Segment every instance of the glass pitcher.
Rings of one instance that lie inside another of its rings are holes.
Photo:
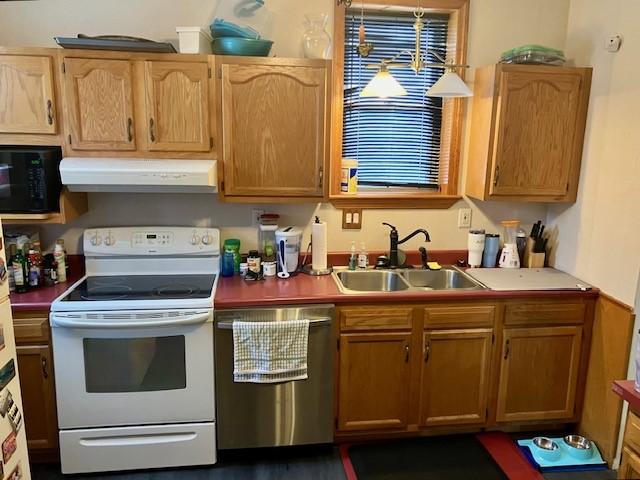
[[[303,42],[304,54],[306,58],[317,59],[326,59],[330,57],[331,38],[327,32],[326,27],[329,15],[321,13],[316,14],[309,14],[305,15],[305,31],[303,35]]]

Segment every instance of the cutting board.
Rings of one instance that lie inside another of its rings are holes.
[[[513,290],[590,290],[592,286],[568,274],[553,268],[526,268],[516,269],[494,268],[471,268],[465,271],[474,278],[482,283],[490,289],[502,291]]]

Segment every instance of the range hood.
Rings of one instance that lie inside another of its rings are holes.
[[[60,171],[62,183],[67,186],[70,191],[93,192],[132,192],[175,193],[213,193],[217,191],[216,160],[151,159],[123,158],[106,158],[66,157],[60,162]]]

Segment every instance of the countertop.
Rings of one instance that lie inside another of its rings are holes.
[[[237,276],[219,279],[214,304],[215,309],[320,303],[348,304],[367,303],[387,303],[471,300],[504,299],[513,298],[583,298],[596,297],[599,293],[597,288],[585,292],[577,291],[537,291],[502,291],[482,290],[464,291],[460,290],[442,291],[420,291],[381,293],[342,294],[330,275],[318,277],[299,274],[286,280],[273,277],[257,282],[248,282]],[[24,294],[11,293],[10,298],[13,311],[49,310],[52,302],[84,274],[84,257],[69,255],[70,273],[68,282],[58,284],[52,287],[42,287]],[[431,258],[440,261],[442,265],[453,263],[458,258],[464,258],[465,251],[438,251]],[[332,263],[339,263],[346,254],[331,254]],[[411,263],[420,263],[417,255],[410,254]]]
[[[381,293],[342,294],[330,275],[315,277],[303,274],[299,274],[286,280],[271,278],[256,282],[248,282],[237,276],[219,279],[214,304],[215,309],[318,303],[350,304],[359,303],[373,303],[424,302],[439,300],[474,300],[517,298],[551,298],[594,297],[599,294],[598,288],[587,291],[503,291],[481,290],[420,291]]]
[[[26,293],[18,293],[14,292],[10,294],[10,299],[12,311],[16,311],[49,310],[52,302],[69,288],[74,283],[84,275],[84,256],[69,255],[69,274],[66,282],[57,284],[50,287],[41,287],[31,290]]]
[[[613,392],[629,403],[629,407],[635,414],[640,414],[640,392],[635,390],[635,380],[618,380],[613,382],[612,387]]]

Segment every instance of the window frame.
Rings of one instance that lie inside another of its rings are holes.
[[[345,194],[340,192],[340,173],[342,156],[344,63],[345,33],[345,22],[346,6],[335,3],[334,9],[333,64],[330,165],[331,175],[329,199],[332,204],[339,208],[449,208],[462,197],[458,194],[462,130],[466,101],[461,98],[443,100],[440,171],[441,183],[438,191],[426,191],[417,188],[385,187],[378,189],[367,187],[366,191],[360,191],[355,194]],[[460,64],[466,63],[469,7],[470,0],[422,0],[422,6],[429,13],[445,13],[450,15],[450,23],[449,34],[453,39],[448,46],[447,58],[451,58]],[[379,7],[381,11],[392,9],[412,11],[416,6],[416,0],[366,0],[365,9],[374,10]],[[465,71],[457,71],[464,80]],[[352,9],[357,7],[357,0],[353,0]]]

